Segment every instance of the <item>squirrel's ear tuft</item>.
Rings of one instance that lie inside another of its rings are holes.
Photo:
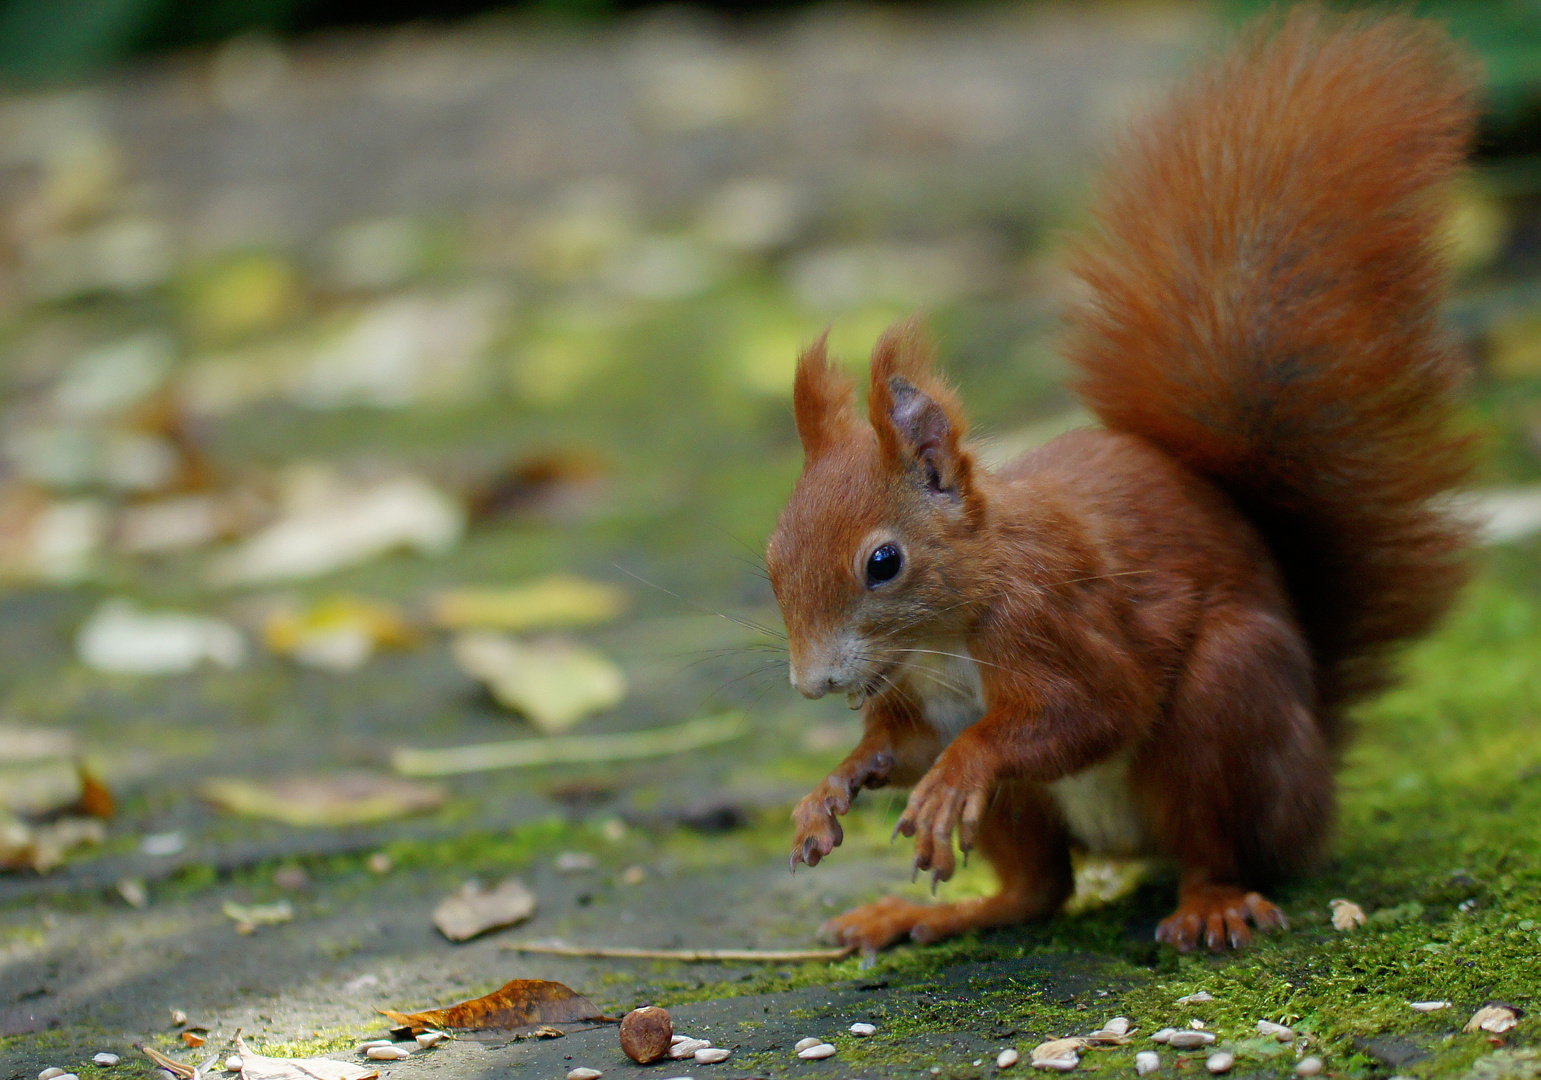
[[[800,355],[794,380],[793,403],[796,426],[808,461],[812,461],[851,430],[854,424],[854,385],[848,376],[834,368],[827,357],[827,330]]]
[[[890,326],[873,350],[868,414],[887,464],[899,471],[916,473],[932,491],[955,497],[972,508],[975,501],[972,455],[961,446],[968,424],[955,394],[932,373],[932,349],[917,319]]]

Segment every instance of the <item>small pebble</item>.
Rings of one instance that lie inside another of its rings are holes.
[[[997,1056],[995,1060],[996,1067],[1003,1070],[1011,1067],[1017,1064],[1020,1060],[1020,1053],[1014,1048],[1008,1048],[1001,1051]]]
[[[639,865],[634,865],[624,870],[620,876],[620,879],[623,884],[635,886],[640,884],[646,880],[647,873],[645,868]]]
[[[149,903],[149,898],[146,886],[142,879],[131,877],[125,877],[118,882],[116,887],[119,894],[131,907],[141,910],[147,907]]]
[[[1287,1026],[1260,1019],[1256,1026],[1258,1033],[1265,1036],[1272,1036],[1278,1041],[1284,1043],[1292,1042],[1295,1038],[1295,1032]]]
[[[1168,1043],[1171,1036],[1176,1033],[1177,1029],[1170,1027],[1165,1027],[1157,1031],[1150,1036],[1151,1040],[1163,1044]]]
[[[240,1072],[242,1068],[242,1059],[237,1055],[231,1055],[225,1060],[224,1065],[225,1070],[229,1072]]]
[[[358,1052],[362,1053],[373,1047],[386,1046],[390,1046],[394,1045],[394,1041],[390,1039],[377,1039],[364,1042],[360,1044],[356,1048]]]
[[[794,1050],[799,1052],[813,1046],[821,1045],[824,1040],[814,1037],[807,1037],[798,1041],[794,1046]]]
[[[285,866],[278,869],[274,872],[272,880],[277,887],[291,891],[305,888],[309,883],[308,875],[302,868],[295,866]]]
[[[1209,1002],[1216,1000],[1213,995],[1206,991],[1200,991],[1177,999],[1176,1005],[1185,1005]]]
[[[834,1045],[826,1043],[819,1043],[798,1051],[798,1057],[805,1060],[818,1060],[828,1058],[837,1053],[837,1049]]]
[[[431,1048],[448,1039],[449,1035],[441,1031],[426,1031],[415,1036],[415,1040],[419,1047],[426,1049]]]
[[[55,1080],[55,1078],[66,1075],[66,1070],[59,1067],[47,1067],[38,1074],[38,1080]]]
[[[725,1048],[707,1047],[696,1050],[694,1054],[694,1061],[703,1064],[716,1064],[725,1061],[731,1054],[731,1050]]]
[[[983,1059],[976,1059],[971,1063],[976,1068],[981,1066],[985,1063]]]
[[[1130,1022],[1126,1017],[1118,1016],[1106,1021],[1102,1030],[1119,1036],[1127,1035],[1130,1029]]]
[[[598,860],[592,853],[570,851],[560,853],[556,857],[554,867],[559,873],[568,874],[577,874],[597,870]]]
[[[383,1061],[404,1059],[410,1056],[410,1051],[396,1046],[372,1046],[365,1051],[365,1055],[370,1059]]]
[[[1135,1067],[1138,1076],[1145,1076],[1156,1071],[1160,1068],[1160,1058],[1158,1052],[1146,1050],[1137,1053],[1135,1059]]]
[[[1418,1012],[1425,1013],[1447,1009],[1452,1005],[1449,1001],[1439,1000],[1441,1001],[1429,1001],[1413,1002],[1409,1003],[1409,1007]]]
[[[603,1074],[600,1070],[584,1067],[571,1069],[567,1074],[567,1080],[598,1080]]]
[[[868,1037],[874,1035],[877,1030],[876,1026],[870,1023],[862,1022],[857,1022],[850,1025],[849,1030],[851,1034],[860,1037]]]
[[[120,1060],[119,1056],[111,1053],[103,1052],[95,1055],[92,1060],[96,1064],[102,1066],[114,1066],[118,1064]]]
[[[1215,1036],[1207,1031],[1191,1030],[1177,1030],[1167,1039],[1167,1044],[1175,1049],[1192,1049],[1211,1044],[1215,1041]]]
[[[668,1049],[667,1054],[669,1058],[678,1060],[693,1057],[697,1051],[711,1047],[711,1040],[685,1038],[673,1043]]]
[[[384,852],[375,852],[369,856],[366,862],[367,869],[376,874],[381,875],[389,873],[394,867],[394,860],[390,855]]]
[[[1323,1068],[1323,1061],[1317,1056],[1308,1056],[1298,1062],[1295,1069],[1297,1075],[1305,1077],[1314,1076],[1320,1073]]]
[[[1205,1021],[1198,1019],[1191,1019],[1188,1025],[1190,1029],[1199,1030],[1203,1030],[1207,1027]]]
[[[170,1016],[173,1026],[180,1027],[185,1026],[188,1022],[188,1017],[186,1013],[179,1009],[174,1008],[170,1010]]]
[[[1235,1065],[1235,1055],[1227,1051],[1220,1051],[1208,1056],[1206,1063],[1206,1067],[1210,1073],[1217,1075],[1228,1071]]]

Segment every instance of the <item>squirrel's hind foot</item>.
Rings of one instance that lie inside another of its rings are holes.
[[[1247,892],[1237,886],[1205,884],[1185,887],[1182,891],[1177,910],[1160,923],[1156,932],[1156,938],[1187,954],[1202,944],[1214,952],[1247,947],[1252,941],[1252,927],[1264,932],[1277,928],[1287,928],[1287,921],[1280,908],[1256,892]]]

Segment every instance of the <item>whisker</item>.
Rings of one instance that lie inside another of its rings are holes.
[[[727,614],[696,603],[675,592],[644,578],[621,565],[612,561],[612,566],[643,584],[672,597],[698,613],[715,616],[750,630],[781,640],[786,640],[785,634],[749,620]]]

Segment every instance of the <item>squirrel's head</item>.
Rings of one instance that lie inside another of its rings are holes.
[[[974,590],[958,574],[961,551],[982,528],[985,510],[972,455],[961,445],[967,424],[954,393],[932,373],[930,349],[917,323],[892,326],[873,349],[866,422],[856,412],[853,381],[830,364],[823,337],[800,356],[794,386],[794,412],[805,455],[804,469],[770,540],[767,557],[770,579],[788,630],[792,682],[803,695],[816,698],[832,692],[849,694],[852,706],[881,689],[921,641],[961,631]]]

